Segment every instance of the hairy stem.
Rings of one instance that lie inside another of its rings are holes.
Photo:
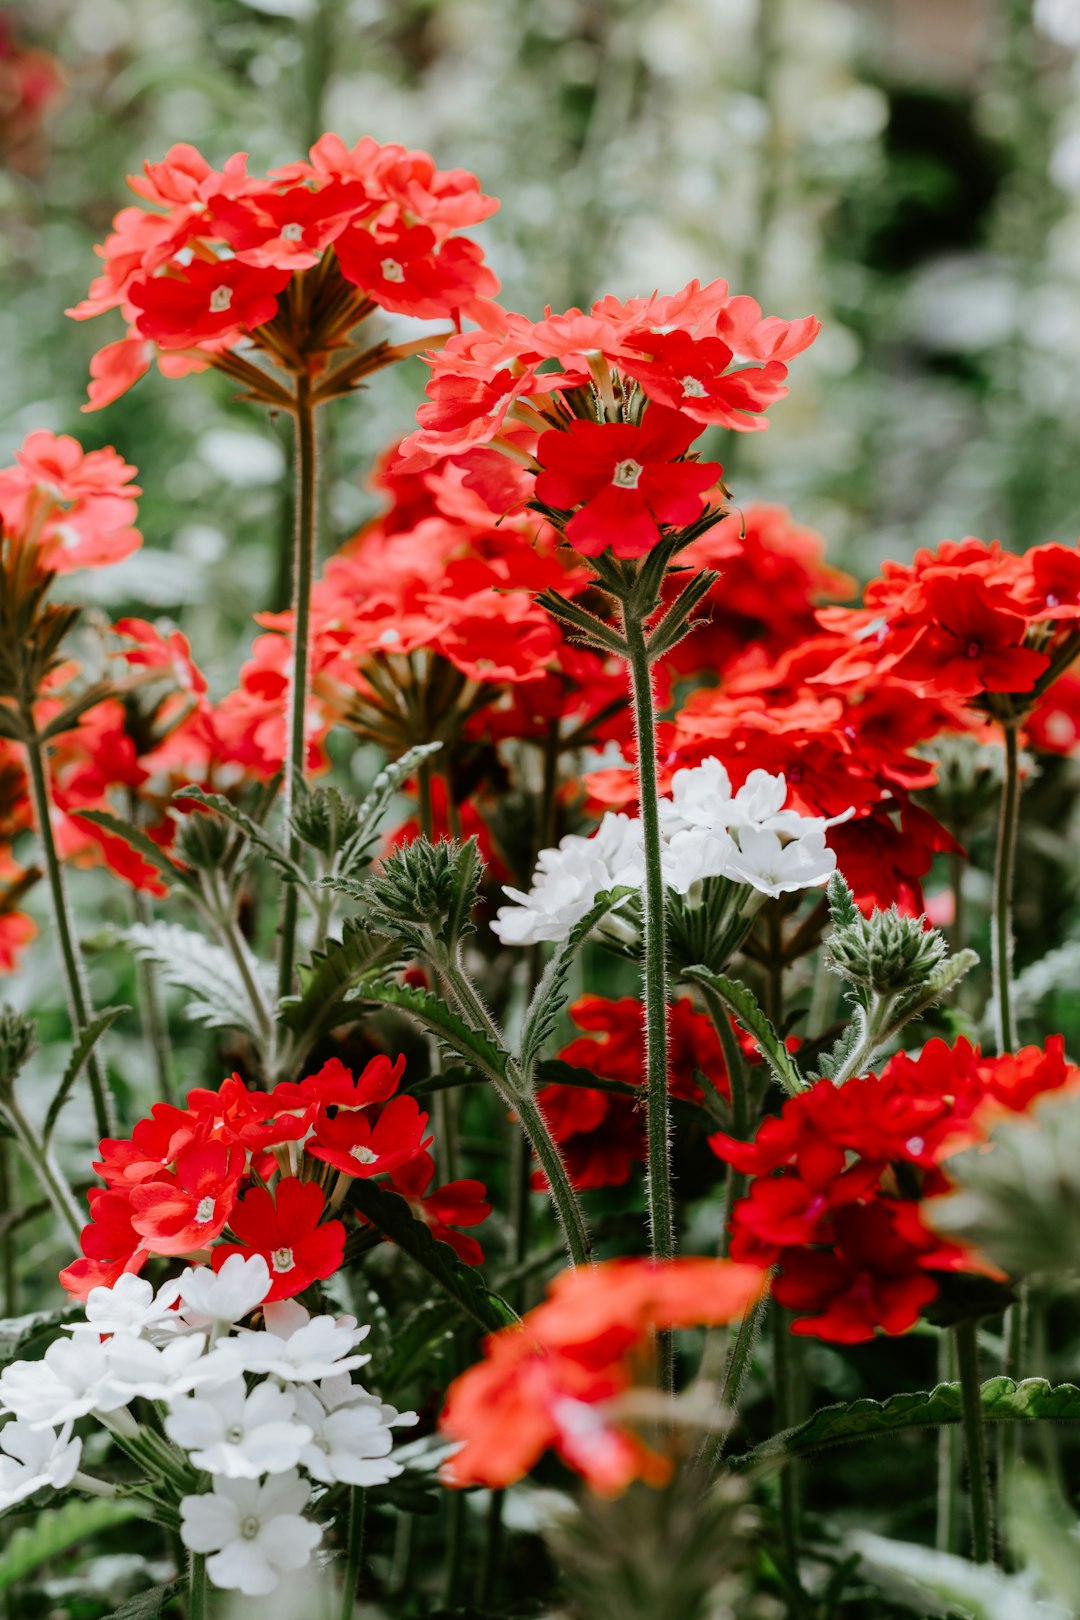
[[[970,1319],[958,1323],[953,1329],[958,1373],[961,1387],[962,1417],[967,1467],[967,1483],[971,1529],[972,1557],[976,1563],[989,1563],[992,1552],[992,1510],[984,1417],[982,1408],[976,1323]]]
[[[162,1006],[156,972],[152,962],[142,957],[136,959],[136,974],[144,1035],[153,1057],[158,1093],[161,1099],[168,1103],[176,1101],[172,1077],[168,1027]],[[152,913],[147,897],[142,891],[132,890],[132,905],[136,920],[142,927],[152,924]]]
[[[79,1039],[85,1032],[91,1020],[92,1007],[75,938],[62,866],[57,851],[51,820],[51,797],[44,754],[44,746],[37,732],[32,710],[23,713],[29,740],[26,745],[29,768],[29,780],[35,818],[45,859],[54,921],[64,966],[70,1017],[75,1038]],[[85,1064],[90,1085],[97,1135],[102,1138],[112,1135],[112,1108],[106,1077],[97,1052],[91,1051]]]
[[[54,1210],[78,1247],[84,1221],[72,1192],[50,1149],[41,1139],[34,1127],[26,1118],[10,1092],[3,1101],[2,1112],[8,1122],[25,1158]]]
[[[351,1487],[349,1494],[349,1501],[347,1527],[346,1563],[342,1595],[341,1620],[351,1620],[354,1610],[356,1594],[362,1566],[366,1512],[366,1493],[361,1487]]]
[[[289,854],[294,860],[300,857],[300,844],[289,823],[296,803],[297,785],[304,780],[306,760],[305,718],[309,686],[310,642],[310,610],[316,547],[318,463],[315,414],[309,377],[302,372],[297,379],[294,413],[296,457],[296,503],[292,595],[294,645],[290,689],[290,713],[283,796]],[[288,995],[293,987],[299,896],[296,884],[287,884],[284,892],[279,955],[278,995]]]
[[[992,968],[995,999],[995,1038],[998,1053],[1012,1050],[1016,1039],[1011,978],[1012,956],[1012,908],[1021,785],[1019,773],[1017,726],[1010,721],[1003,724],[1005,756],[995,864],[992,933]]]
[[[665,898],[662,870],[657,775],[654,696],[644,625],[625,605],[623,617],[635,714],[638,751],[639,803],[643,837],[645,876],[643,892],[643,986],[645,1009],[645,1059],[648,1193],[652,1254],[659,1259],[670,1259],[676,1251],[671,1183],[668,1078],[668,1011],[666,969]]]

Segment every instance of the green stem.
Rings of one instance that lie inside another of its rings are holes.
[[[773,1372],[777,1423],[781,1429],[789,1428],[794,1421],[791,1359],[787,1313],[773,1300],[771,1306],[773,1357]],[[798,1482],[793,1461],[789,1461],[781,1468],[779,1480],[781,1531],[782,1543],[789,1574],[796,1590],[800,1588],[798,1553],[799,1543],[799,1503]]]
[[[639,800],[645,872],[643,892],[643,985],[645,1008],[645,1058],[648,1196],[653,1257],[670,1259],[676,1251],[671,1183],[668,1078],[668,1009],[666,967],[665,896],[662,870],[657,775],[654,695],[644,625],[624,603],[623,621],[635,713],[638,753]]]
[[[551,1197],[562,1225],[570,1259],[575,1266],[589,1264],[591,1244],[579,1203],[557,1145],[551,1135],[546,1121],[534,1095],[530,1093],[509,1099],[536,1154],[547,1179]]]
[[[51,822],[51,798],[42,742],[37,732],[32,710],[23,713],[28,739],[26,746],[29,768],[29,780],[35,818],[45,859],[54,920],[65,971],[70,1017],[75,1038],[81,1038],[90,1023],[90,1000],[75,939],[62,867],[57,850]],[[96,1131],[100,1139],[112,1135],[111,1100],[105,1075],[96,1051],[92,1051],[85,1063],[91,1089]]]
[[[9,1123],[23,1154],[55,1212],[71,1234],[76,1246],[80,1244],[82,1228],[85,1223],[71,1190],[52,1153],[23,1114],[9,1090],[3,1101],[2,1111]]]
[[[207,1593],[206,1556],[201,1554],[192,1554],[190,1558],[189,1579],[188,1620],[205,1620],[207,1609]]]
[[[1027,1360],[1030,1319],[1030,1286],[1026,1282],[1019,1285],[1015,1302],[1005,1311],[1004,1326],[1005,1353],[1002,1365],[1003,1375],[1017,1382],[1023,1375],[1022,1369]],[[1004,1531],[1005,1518],[1002,1497],[1012,1477],[1021,1450],[1021,1424],[1007,1423],[1000,1426],[997,1437],[997,1467],[996,1480],[998,1499],[998,1523]]]
[[[726,1444],[734,1424],[743,1387],[751,1369],[753,1352],[768,1305],[767,1291],[757,1302],[746,1308],[733,1339],[729,1331],[722,1337],[720,1331],[715,1329],[707,1337],[699,1377],[704,1382],[714,1382],[713,1366],[721,1354],[725,1357],[722,1379],[718,1390],[719,1424],[704,1438],[698,1460],[705,1459],[711,1472],[722,1459]]]
[[[1012,906],[1021,786],[1019,772],[1017,727],[1015,723],[1007,721],[1003,723],[1005,755],[994,877],[994,898],[992,928],[992,968],[995,998],[995,1037],[998,1053],[1013,1050],[1016,1035],[1013,1008],[1011,975],[1012,955]]]
[[[16,1256],[16,1234],[9,1226],[4,1232],[0,1247],[0,1278],[2,1282],[2,1308],[5,1317],[12,1317],[17,1314],[17,1298],[18,1282]],[[17,1190],[15,1174],[7,1142],[0,1140],[0,1211],[6,1216],[11,1214],[16,1206]]]
[[[443,1584],[443,1607],[447,1612],[457,1608],[460,1601],[459,1593],[464,1568],[466,1517],[467,1504],[464,1492],[453,1490],[444,1493],[447,1498],[447,1528]]]
[[[292,594],[294,647],[292,665],[288,751],[286,755],[283,800],[289,852],[294,861],[300,857],[300,843],[290,825],[299,783],[304,781],[306,760],[305,718],[309,684],[310,644],[310,609],[316,550],[318,462],[315,417],[310,378],[303,372],[297,378],[294,414],[296,457],[296,503]],[[278,988],[282,997],[292,992],[299,899],[295,883],[285,887],[281,927]]]
[[[959,1435],[955,1424],[940,1425],[937,1440],[937,1519],[935,1545],[938,1551],[950,1553],[957,1551],[959,1516]],[[943,1332],[939,1341],[937,1374],[939,1383],[952,1383],[956,1378],[956,1367],[954,1341],[949,1333]]]
[[[167,1021],[163,1013],[155,969],[152,962],[143,958],[136,958],[136,973],[144,1035],[153,1056],[158,1093],[161,1099],[169,1104],[176,1100],[172,1078]],[[135,918],[140,925],[147,926],[152,922],[152,911],[146,895],[138,890],[133,890],[132,902]]]
[[[953,1329],[957,1368],[961,1387],[962,1419],[966,1454],[973,1558],[976,1563],[990,1562],[992,1549],[992,1514],[985,1428],[981,1397],[976,1322],[964,1319]]]
[[[341,1620],[351,1620],[354,1611],[356,1594],[362,1566],[366,1512],[366,1493],[362,1488],[354,1487],[350,1489],[347,1528],[346,1566],[342,1596]]]
[[[731,1134],[739,1141],[748,1141],[750,1128],[749,1105],[745,1066],[739,1044],[722,1000],[710,986],[699,981],[699,986],[722,1049],[729,1083],[732,1127]]]

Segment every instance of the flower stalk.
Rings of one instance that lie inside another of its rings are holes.
[[[973,1319],[958,1322],[954,1330],[955,1355],[961,1389],[962,1417],[967,1466],[972,1552],[975,1563],[987,1563],[991,1560],[993,1535],[991,1496],[984,1417],[982,1408],[977,1339],[977,1325]]]
[[[995,1002],[995,1040],[998,1054],[1013,1050],[1016,1038],[1011,977],[1013,943],[1012,926],[1012,910],[1021,787],[1019,769],[1018,729],[1015,720],[1004,720],[1002,724],[1005,757],[995,862],[992,931],[992,966]]]
[[[310,675],[310,614],[316,550],[318,462],[316,430],[316,404],[307,372],[298,373],[293,409],[296,455],[296,505],[292,593],[294,643],[289,699],[289,726],[283,792],[284,815],[290,858],[297,860],[301,845],[291,823],[299,783],[304,780],[306,763],[306,714]],[[299,903],[297,885],[288,883],[284,891],[278,966],[278,987],[281,997],[290,994],[293,983]]]
[[[342,1596],[341,1614],[342,1620],[351,1620],[362,1566],[366,1515],[366,1493],[364,1489],[355,1486],[350,1489],[347,1522],[346,1562]]]

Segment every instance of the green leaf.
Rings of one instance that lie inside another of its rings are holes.
[[[85,1313],[82,1305],[71,1305],[55,1310],[29,1313],[16,1317],[0,1319],[0,1366],[17,1359],[33,1359],[26,1356],[26,1352],[44,1338],[49,1337],[66,1324],[84,1319]]]
[[[731,1459],[731,1466],[741,1469],[780,1465],[789,1459],[837,1445],[910,1429],[962,1422],[961,1385],[949,1382],[926,1392],[899,1393],[882,1402],[866,1398],[822,1408],[803,1424],[774,1436],[740,1457]],[[987,1421],[1080,1421],[1080,1387],[1072,1384],[1051,1385],[1043,1378],[1031,1378],[1016,1382],[1002,1375],[988,1380],[981,1387],[982,1412]]]
[[[355,998],[372,1004],[396,1007],[409,1014],[425,1028],[436,1034],[447,1047],[470,1060],[502,1084],[506,1083],[511,1060],[509,1053],[492,1043],[485,1034],[471,1027],[440,997],[429,991],[395,983],[367,981],[357,985]]]
[[[856,926],[862,917],[859,909],[855,903],[853,893],[842,874],[837,870],[830,877],[826,891],[831,920],[834,927]]]
[[[101,1036],[120,1015],[131,1010],[129,1006],[114,1006],[102,1010],[83,1030],[74,1048],[59,1085],[49,1105],[42,1132],[44,1142],[47,1146],[50,1141],[59,1115],[82,1069]]]
[[[619,888],[601,895],[595,905],[573,928],[567,939],[561,943],[548,962],[532,997],[524,1019],[520,1047],[520,1063],[527,1079],[531,1079],[533,1068],[545,1042],[554,1032],[568,997],[568,980],[571,967],[587,938],[603,917],[636,892],[629,888]]]
[[[258,1037],[250,1001],[231,956],[199,934],[178,924],[155,922],[150,924],[134,924],[121,935],[138,958],[157,964],[164,983],[187,990],[192,997],[184,1009],[186,1018],[214,1027],[239,1027]]]
[[[452,1344],[453,1330],[458,1318],[456,1303],[439,1297],[426,1300],[403,1324],[394,1334],[391,1352],[380,1364],[380,1389],[389,1396],[406,1384],[425,1366],[430,1373],[434,1346],[441,1340]]]
[[[884,1045],[907,1023],[926,1010],[957,985],[979,961],[978,953],[966,948],[944,960],[922,986],[914,988],[899,1000],[887,1028],[882,1034],[879,1047]]]
[[[127,844],[158,872],[168,887],[177,885],[190,889],[195,886],[191,875],[175,864],[155,842],[143,831],[108,812],[99,810],[81,810],[74,813],[80,818],[92,822]]]
[[[627,652],[625,640],[614,627],[607,624],[592,613],[569,601],[553,590],[542,591],[536,600],[549,613],[572,631],[571,639],[585,644],[598,651],[612,653],[625,657]]]
[[[277,1023],[296,1036],[296,1045],[303,1050],[293,1053],[294,1059],[307,1051],[324,1032],[342,1019],[342,1012],[347,1004],[347,994],[358,981],[375,970],[388,968],[396,955],[392,943],[371,931],[362,919],[350,918],[343,923],[340,939],[330,939],[296,970],[300,993],[280,999],[276,1012]]]
[[[686,970],[685,976],[711,987],[739,1022],[756,1040],[762,1055],[782,1088],[791,1095],[796,1095],[805,1089],[805,1081],[787,1048],[750,989],[739,981],[695,967]]]
[[[222,794],[208,793],[193,784],[176,791],[174,799],[191,800],[213,810],[240,830],[252,846],[258,848],[287,881],[295,883],[306,889],[310,889],[310,881],[303,869],[263,828],[259,823]]]
[[[166,1605],[184,1592],[187,1584],[183,1578],[177,1578],[168,1582],[154,1586],[127,1599],[119,1608],[104,1616],[102,1620],[159,1620]]]
[[[450,1246],[435,1239],[426,1223],[415,1218],[405,1198],[366,1179],[357,1179],[349,1186],[348,1201],[382,1233],[432,1276],[463,1310],[490,1333],[519,1320],[507,1303],[488,1289],[476,1269],[463,1264]]]
[[[18,1529],[12,1536],[0,1558],[0,1591],[8,1590],[46,1564],[76,1545],[108,1529],[142,1515],[143,1511],[135,1502],[95,1497],[87,1500],[75,1499],[58,1508],[40,1512],[33,1525]]]
[[[665,655],[699,624],[705,620],[691,621],[691,613],[720,577],[716,571],[702,570],[692,576],[648,638],[648,650],[650,663]]]
[[[356,830],[342,847],[334,862],[333,873],[334,877],[347,877],[365,862],[371,846],[378,835],[380,822],[403,783],[415,773],[420,764],[441,749],[441,742],[432,742],[411,748],[386,766],[375,778],[368,793],[358,807]]]

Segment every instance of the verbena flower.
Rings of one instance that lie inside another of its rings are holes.
[[[266,1474],[280,1474],[295,1468],[314,1433],[309,1425],[297,1419],[297,1401],[295,1395],[269,1382],[259,1383],[248,1393],[243,1376],[237,1376],[196,1396],[174,1399],[165,1422],[166,1434],[189,1453],[196,1467],[231,1478],[257,1479]]]
[[[70,1484],[76,1473],[81,1458],[82,1440],[72,1437],[72,1420],[66,1421],[60,1429],[31,1424],[16,1418],[0,1428],[0,1449],[6,1454],[0,1458],[0,1514],[48,1486],[58,1491]]]
[[[261,1483],[246,1479],[217,1479],[213,1490],[181,1499],[180,1539],[191,1552],[207,1555],[207,1574],[216,1587],[261,1597],[275,1591],[281,1574],[304,1567],[323,1537],[321,1528],[302,1516],[310,1498],[310,1487],[294,1470],[270,1477]]]

